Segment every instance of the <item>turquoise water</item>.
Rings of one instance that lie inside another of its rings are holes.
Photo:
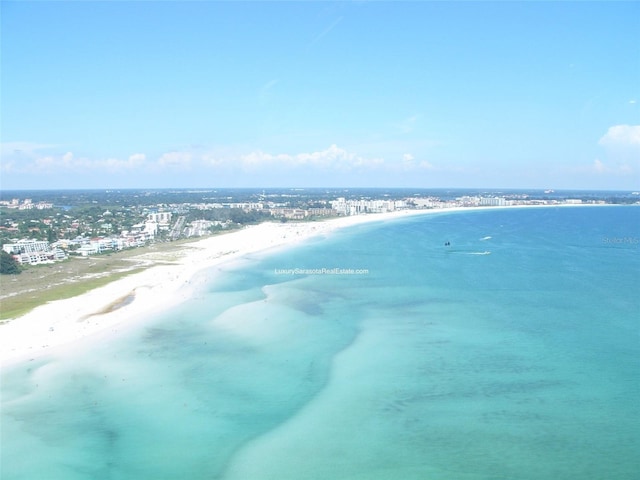
[[[596,207],[493,210],[432,215],[350,228],[289,250],[244,259],[240,264],[201,274],[209,278],[206,288],[186,305],[144,323],[96,347],[75,350],[5,369],[2,373],[1,479],[396,479],[635,479],[640,468],[640,283],[640,207]],[[283,274],[278,272],[293,269],[363,269],[364,274]]]

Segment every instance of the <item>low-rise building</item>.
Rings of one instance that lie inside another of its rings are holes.
[[[338,213],[335,209],[331,208],[326,208],[310,207],[312,208],[308,208],[307,213],[310,216],[334,216]]]
[[[403,200],[398,201],[392,200],[367,200],[363,199],[357,200],[346,200],[342,197],[330,202],[333,210],[334,210],[340,215],[356,215],[368,213],[381,213],[392,212],[399,208],[406,208],[406,204]]]
[[[306,211],[301,209],[285,208],[276,208],[270,210],[270,214],[276,217],[297,220],[303,220],[306,216]]]
[[[60,248],[51,246],[48,241],[44,241],[24,239],[14,243],[2,245],[3,250],[13,256],[15,260],[22,264],[35,264],[52,262],[58,260],[62,260],[66,258],[65,254]]]

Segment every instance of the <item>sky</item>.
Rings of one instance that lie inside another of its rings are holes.
[[[0,185],[1,189],[297,187],[544,188],[563,189],[640,190],[640,2],[531,2],[357,1],[348,2],[80,1],[3,1],[0,5],[1,36],[0,77]]]

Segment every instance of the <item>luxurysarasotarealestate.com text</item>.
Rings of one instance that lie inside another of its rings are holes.
[[[612,245],[625,245],[623,244],[632,245],[636,245],[640,244],[640,237],[602,237],[602,243]]]
[[[369,269],[363,269],[341,268],[336,267],[334,268],[298,268],[280,269],[276,268],[273,272],[277,275],[369,275]]]

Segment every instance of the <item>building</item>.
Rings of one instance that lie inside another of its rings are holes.
[[[48,241],[42,241],[25,239],[12,244],[4,244],[2,248],[6,252],[13,256],[20,264],[31,264],[48,263],[58,260],[62,260],[67,257],[62,250],[58,248],[52,248]]]
[[[436,197],[417,197],[406,200],[405,204],[409,204],[414,206],[420,209],[429,209],[439,207],[441,206],[441,200]]]
[[[348,208],[346,200],[343,196],[339,198],[330,202],[331,204],[332,209],[336,211],[338,215],[348,215]]]
[[[155,213],[149,213],[147,216],[147,221],[151,222],[155,222],[161,226],[161,228],[166,225],[167,229],[171,222],[172,216],[172,212],[159,212]]]
[[[506,206],[507,204],[505,198],[501,197],[481,197],[479,200],[478,205],[481,206]]]
[[[277,217],[295,220],[301,220],[305,218],[306,214],[305,210],[300,209],[288,208],[276,208],[270,210],[270,214],[275,217]]]
[[[92,255],[99,254],[100,253],[99,244],[95,243],[88,243],[83,245],[75,252],[84,257]]]
[[[474,207],[479,205],[480,204],[480,200],[478,197],[474,196],[463,196],[456,199],[457,203],[458,201],[459,206],[466,207]]]
[[[315,207],[310,207],[312,208],[308,208],[307,212],[309,216],[333,216],[337,215],[337,211],[335,209],[331,208]]]
[[[342,197],[330,202],[332,209],[336,211],[338,215],[356,215],[368,213],[383,213],[395,211],[397,209],[402,208],[406,208],[406,202],[402,201],[386,200],[367,200],[363,199],[357,200],[346,200]]]
[[[16,243],[12,244],[4,244],[3,249],[8,253],[13,255],[25,253],[37,253],[49,251],[50,247],[48,241],[29,240],[25,239],[26,240],[20,240]]]

